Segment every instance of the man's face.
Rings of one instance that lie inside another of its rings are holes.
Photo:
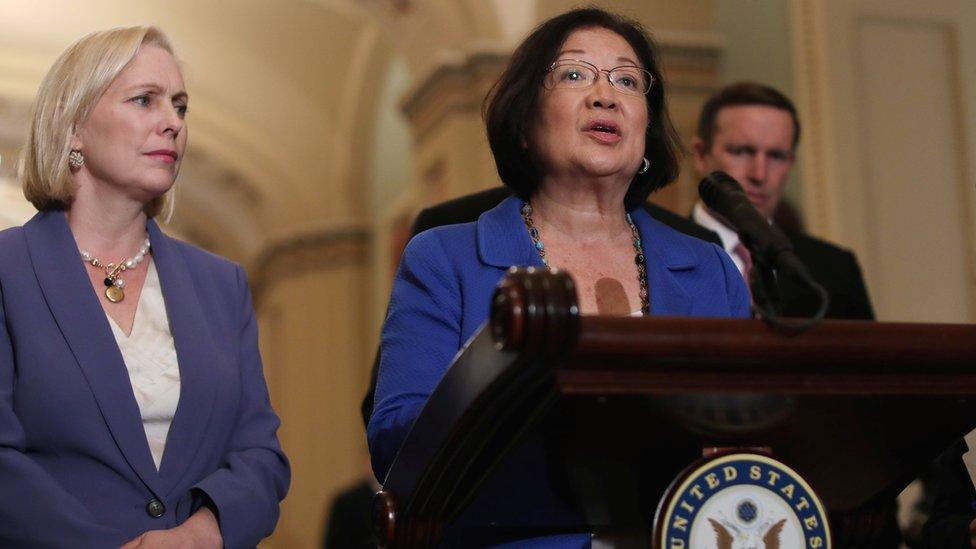
[[[781,198],[789,172],[794,162],[793,139],[795,129],[789,111],[763,105],[745,105],[721,108],[718,112],[711,147],[706,151],[702,140],[696,137],[693,144],[696,167],[703,175],[716,170],[724,171],[736,179],[744,189],[753,205],[768,218],[772,216]]]

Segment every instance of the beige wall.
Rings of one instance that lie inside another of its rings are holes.
[[[976,4],[968,0],[943,0],[921,3],[899,0],[813,1],[795,1],[797,97],[808,116],[808,137],[803,144],[806,212],[815,232],[854,248],[861,260],[879,317],[886,320],[976,322],[976,195],[974,114],[976,107]]]
[[[364,268],[354,257],[335,257],[327,264],[314,265],[314,260],[301,253],[296,257],[281,259],[283,270],[294,271],[297,263],[311,262],[306,271],[290,274],[272,287],[261,290],[258,302],[262,349],[275,406],[283,421],[278,435],[291,462],[293,479],[290,493],[284,504],[278,529],[272,541],[279,547],[311,547],[318,538],[325,512],[325,504],[335,492],[364,475],[365,438],[358,406],[368,379],[366,369],[350,366],[366,364],[372,356],[363,343],[366,286],[362,282]],[[325,315],[334,318],[332,322],[324,320]]]
[[[737,81],[755,81],[770,85],[790,96],[794,96],[794,60],[790,3],[782,0],[767,0],[746,2],[741,0],[715,0],[715,32],[722,37],[724,46],[720,72],[722,86]],[[804,159],[801,155],[798,159],[798,166],[790,174],[785,191],[786,199],[801,211],[803,210],[803,194],[802,167]],[[800,111],[801,122],[806,119],[806,113]]]

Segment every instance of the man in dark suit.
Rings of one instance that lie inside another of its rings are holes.
[[[796,108],[786,96],[771,87],[754,83],[737,83],[721,89],[706,102],[701,113],[696,136],[692,143],[695,165],[702,175],[718,170],[728,173],[739,182],[754,207],[772,221],[781,201],[789,173],[794,164],[801,129]],[[857,260],[851,252],[792,228],[784,230],[794,246],[794,252],[810,271],[812,277],[827,290],[830,300],[826,318],[873,320],[874,314]],[[897,548],[901,538],[896,519],[896,501],[889,499],[875,502],[858,513],[831,515],[835,544],[839,547]],[[726,251],[746,278],[752,259],[734,230],[720,217],[699,201],[693,208],[691,219],[719,235]],[[819,307],[819,296],[787,277],[778,277],[777,282],[782,316],[811,317]]]
[[[787,97],[771,87],[753,83],[737,83],[724,88],[711,97],[702,109],[697,132],[692,144],[696,168],[702,175],[717,170],[726,172],[738,181],[757,210],[772,220],[781,200],[788,176],[794,164],[797,144],[800,136],[800,124],[795,107]],[[830,306],[826,314],[828,318],[873,320],[874,315],[857,260],[851,252],[796,230],[786,230],[796,254],[810,270],[812,277],[827,290],[830,297]],[[726,251],[743,273],[751,261],[736,232],[699,201],[693,208],[692,219],[718,234]],[[816,310],[819,300],[813,292],[784,277],[778,284],[784,316],[810,317]]]

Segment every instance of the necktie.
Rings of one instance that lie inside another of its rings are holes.
[[[741,273],[748,286],[750,281],[751,271],[753,266],[751,254],[741,241],[736,243],[733,249],[734,253],[739,256],[743,266],[741,272]]]
[[[751,273],[753,265],[751,254],[741,241],[738,241],[732,251],[741,258],[742,265],[742,269],[741,273],[744,279],[750,294],[750,300],[752,303],[751,278]]]

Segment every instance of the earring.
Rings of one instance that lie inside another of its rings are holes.
[[[85,158],[83,154],[80,150],[74,149],[69,152],[68,158],[68,164],[71,169],[79,169],[85,162]]]
[[[646,173],[649,169],[650,165],[650,161],[645,157],[646,158],[643,158],[641,167],[638,171],[637,174],[642,174]]]

